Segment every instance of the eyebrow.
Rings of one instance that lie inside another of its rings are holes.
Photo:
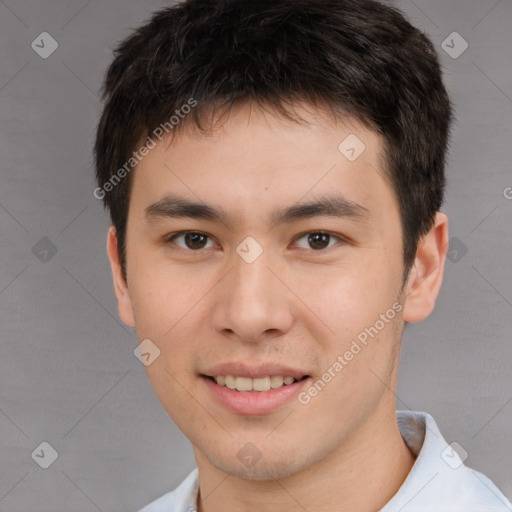
[[[278,224],[287,223],[318,216],[326,216],[351,219],[357,221],[368,221],[370,217],[370,211],[363,206],[339,195],[328,195],[306,202],[298,203],[286,208],[274,210],[269,217],[269,223],[274,226]],[[231,225],[229,215],[220,207],[207,204],[203,202],[196,202],[180,196],[172,195],[167,195],[161,199],[145,208],[145,220],[149,223],[160,219],[175,218],[190,218],[221,222],[227,226]]]

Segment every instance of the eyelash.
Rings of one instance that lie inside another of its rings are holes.
[[[300,234],[296,236],[295,241],[296,242],[307,235],[314,234],[318,234],[327,235],[332,238],[336,239],[343,244],[349,243],[347,239],[340,235],[327,231],[319,230],[317,231],[308,231]],[[174,240],[179,237],[188,234],[196,234],[204,236],[211,240],[211,237],[205,233],[197,231],[181,231],[172,233],[163,238],[166,244],[171,244],[175,245]],[[194,252],[198,253],[203,251],[207,249],[190,249],[177,246],[179,250],[187,252]],[[317,250],[311,249],[312,252],[318,253],[325,252],[334,247],[335,246],[331,246],[326,248]]]

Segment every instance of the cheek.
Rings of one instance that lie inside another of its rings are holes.
[[[373,262],[369,259],[342,271],[331,273],[330,279],[320,279],[310,296],[309,307],[315,311],[332,332],[328,337],[324,338],[324,371],[335,375],[324,374],[327,384],[325,390],[321,392],[323,399],[316,401],[316,406],[327,403],[348,410],[364,408],[366,402],[376,403],[383,392],[382,384],[376,376],[385,379],[389,376],[394,366],[399,335],[401,304],[397,302],[399,272],[389,266],[383,258],[375,258]]]
[[[136,322],[137,330],[149,337],[161,338],[172,333],[172,328],[190,313],[199,296],[204,295],[204,287],[194,279],[189,279],[183,274],[175,271],[165,270],[165,266],[147,263],[131,282],[130,292],[136,316]]]
[[[207,318],[207,311],[202,300],[212,286],[205,276],[191,276],[184,272],[180,272],[155,265],[147,264],[144,269],[132,283],[131,293],[134,306],[137,336],[139,340],[150,339],[156,344],[160,351],[159,357],[155,362],[155,370],[151,367],[145,367],[154,386],[153,380],[160,382],[166,382],[165,386],[180,387],[162,368],[166,370],[181,382],[187,381],[194,370],[194,356],[202,349],[199,345],[204,336],[200,336],[200,330],[204,329]]]
[[[374,324],[397,300],[399,285],[399,272],[380,257],[366,258],[341,265],[328,267],[317,272],[303,272],[293,280],[295,284],[294,290],[304,302],[329,328],[332,336],[342,343],[355,337],[361,330]]]
[[[146,270],[133,280],[131,293],[136,317],[136,331],[139,340],[150,339],[160,350],[159,356],[145,370],[152,387],[165,409],[181,429],[191,423],[201,425],[205,420],[197,409],[190,406],[190,384],[194,366],[194,355],[200,349],[195,345],[200,338],[197,334],[198,326],[202,324],[196,320],[199,309],[194,308],[198,301],[197,295],[203,293],[202,287],[191,287],[182,275]],[[156,267],[148,264],[148,268],[156,269]]]

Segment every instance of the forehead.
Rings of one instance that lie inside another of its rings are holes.
[[[159,142],[138,165],[134,173],[131,200],[140,212],[162,199],[170,192],[191,199],[225,205],[225,209],[234,210],[240,220],[257,215],[265,210],[265,216],[276,218],[276,205],[289,205],[335,192],[370,211],[391,206],[394,197],[384,171],[384,145],[381,137],[354,119],[347,118],[335,120],[332,116],[307,106],[297,106],[296,111],[305,122],[301,124],[284,118],[276,113],[246,104],[232,111],[229,116],[218,121],[210,133],[202,133],[190,122],[170,140]]]

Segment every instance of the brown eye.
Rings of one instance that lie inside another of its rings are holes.
[[[198,232],[189,231],[176,234],[168,238],[168,242],[171,242],[177,245],[181,248],[186,249],[193,250],[197,250],[205,248],[209,238],[208,236]],[[176,242],[176,241],[182,239],[184,244],[184,246]]]
[[[323,233],[313,233],[315,234],[310,234],[308,237],[308,242],[311,246],[312,248],[317,249],[325,249],[329,244],[330,239],[330,235]]]
[[[316,251],[320,251],[331,247],[330,242],[334,239],[339,241],[343,240],[341,238],[332,234],[325,232],[311,232],[305,234],[298,239],[298,241],[305,239],[307,243],[300,248],[311,249]]]

